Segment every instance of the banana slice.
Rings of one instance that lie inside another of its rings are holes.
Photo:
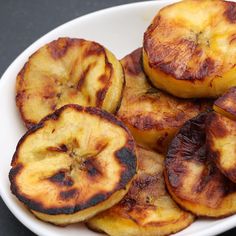
[[[234,120],[236,120],[236,87],[231,87],[227,92],[217,99],[214,103],[213,109],[218,113],[222,114],[222,115]]]
[[[236,71],[236,3],[219,0],[186,0],[171,5],[164,8],[158,13],[145,33],[144,38],[144,46],[143,57],[144,69],[152,82],[156,87],[164,90],[176,96],[185,98],[202,97],[216,97],[223,94],[228,88],[236,85],[236,81],[235,77]]]
[[[170,145],[165,163],[165,176],[166,182],[169,192],[175,201],[180,204],[183,208],[188,210],[199,216],[216,217],[221,217],[230,215],[236,213],[236,185],[226,178],[218,169],[213,162],[212,157],[206,150],[206,135],[205,130],[207,126],[208,113],[203,113],[187,122],[183,126]]]
[[[180,209],[167,193],[163,176],[163,162],[164,158],[163,156],[152,151],[137,147],[138,173],[131,185],[130,189],[126,196],[123,198],[121,202],[106,211],[99,214],[87,222],[88,227],[96,231],[101,231],[113,236],[135,236],[140,235],[145,236],[156,235],[168,235],[177,232],[191,224],[194,219],[193,215]]]
[[[132,133],[137,143],[147,148],[163,153],[165,153],[169,143],[184,122],[195,116],[212,104],[209,101],[185,100],[174,97],[151,86],[142,69],[141,54],[142,49],[138,49],[133,52],[121,60],[125,75],[125,80],[126,84],[124,89],[123,96],[120,108],[118,111],[117,116],[125,123]]]
[[[235,150],[236,144],[236,122],[228,118],[216,113],[212,113],[208,120],[207,133],[207,139],[208,149],[211,154],[212,158],[215,162],[220,171],[226,175],[230,180],[236,183],[236,154]]]
[[[37,217],[45,221],[60,225],[65,225],[85,220],[93,216],[99,212],[109,208],[121,200],[128,190],[132,179],[136,172],[136,166],[135,145],[132,136],[124,125],[112,115],[97,108],[85,108],[78,105],[66,105],[47,117],[41,122],[26,133],[19,142],[12,161],[12,168],[9,175],[12,191],[20,201],[24,203]]]
[[[28,128],[37,123],[44,117],[66,104],[78,104],[84,106],[95,106],[104,109],[110,113],[114,113],[119,105],[124,81],[122,68],[119,62],[112,53],[96,42],[88,41],[82,39],[60,38],[44,46],[34,53],[17,76],[16,93],[16,102],[21,114],[23,120]]]

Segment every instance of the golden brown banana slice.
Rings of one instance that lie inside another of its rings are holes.
[[[236,120],[236,87],[232,87],[224,94],[220,97],[214,102],[214,106],[213,107],[216,112],[221,114],[231,119]]]
[[[141,54],[142,49],[138,49],[133,52],[122,59],[121,62],[124,70],[126,83],[120,108],[118,111],[117,116],[125,123],[132,133],[137,143],[145,147],[150,148],[159,152],[165,152],[169,143],[175,134],[183,124],[186,121],[198,114],[208,106],[210,106],[210,102],[203,101],[179,99],[159,90],[158,90],[151,86],[142,69]]]
[[[207,127],[206,131],[207,135],[207,146],[212,158],[215,162],[220,171],[226,175],[230,180],[236,183],[236,148],[235,150],[236,144],[236,122],[228,118],[216,113],[212,113],[208,119]]]
[[[84,106],[98,107],[112,113],[116,111],[117,106],[119,105],[124,81],[122,68],[120,63],[113,54],[98,43],[81,39],[60,38],[44,46],[34,53],[17,76],[16,94],[16,102],[21,114],[23,120],[28,128],[37,123],[44,117],[66,104],[78,104]]]
[[[236,185],[229,180],[218,170],[213,161],[211,155],[208,154],[206,150],[206,135],[205,131],[207,124],[208,113],[204,113],[186,122],[183,126],[170,145],[165,163],[165,178],[168,189],[174,200],[184,208],[199,216],[216,217],[221,217],[230,215],[236,213]]]
[[[95,216],[87,222],[88,227],[96,231],[101,231],[113,236],[135,236],[139,235],[146,236],[157,235],[155,236],[168,235],[181,230],[191,224],[194,219],[193,215],[180,209],[168,194],[165,188],[165,184],[163,174],[163,162],[164,158],[163,156],[152,151],[137,147],[138,173],[132,183],[129,191],[122,201],[113,207]]]
[[[144,38],[144,46],[143,57],[144,69],[152,82],[156,87],[164,90],[176,96],[185,98],[202,97],[216,97],[223,94],[228,88],[236,85],[236,81],[235,77],[236,71],[236,3],[220,0],[186,0],[168,6],[160,10],[145,33]]]
[[[66,105],[59,109],[28,131],[19,142],[12,161],[12,168],[9,175],[13,194],[22,202],[39,218],[45,221],[60,225],[64,225],[81,221],[93,216],[99,212],[109,208],[121,200],[128,190],[131,181],[136,172],[136,166],[135,145],[132,136],[124,125],[112,115],[97,108],[93,108],[89,107],[85,108],[77,105]]]

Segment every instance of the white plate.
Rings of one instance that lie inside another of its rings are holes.
[[[59,27],[47,34],[38,40],[22,53],[9,67],[2,77],[0,84],[0,106],[2,110],[0,118],[0,151],[1,155],[0,174],[0,194],[4,201],[15,216],[28,228],[38,235],[57,236],[64,235],[68,236],[81,235],[85,236],[92,235],[99,235],[91,231],[81,224],[72,225],[64,228],[54,226],[40,221],[27,211],[23,205],[11,194],[9,186],[8,174],[10,169],[10,162],[19,138],[23,135],[26,130],[23,126],[15,104],[15,77],[30,55],[40,47],[45,44],[59,37],[64,36],[84,38],[97,41],[105,46],[115,53],[118,58],[121,58],[136,48],[141,46],[142,42],[143,33],[158,9],[175,1],[167,0],[163,1],[147,2],[124,5],[100,11],[78,18]],[[236,226],[236,215],[219,220],[198,220],[189,227],[175,235],[184,236],[190,235],[193,236],[205,236],[218,234]]]

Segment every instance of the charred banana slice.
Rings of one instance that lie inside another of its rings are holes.
[[[216,112],[231,119],[236,120],[236,87],[232,87],[224,94],[220,97],[214,102],[214,106],[213,107]]]
[[[216,113],[212,113],[208,120],[207,132],[207,141],[209,153],[211,153],[212,158],[215,162],[220,171],[226,175],[230,180],[236,183],[236,154],[235,150],[236,144],[236,122],[228,118]]]
[[[125,126],[112,115],[97,108],[86,108],[76,105],[66,105],[47,117],[41,122],[26,133],[19,142],[12,161],[12,168],[9,175],[12,193],[22,202],[39,218],[45,221],[60,225],[65,225],[85,220],[101,211],[106,210],[121,200],[128,190],[132,179],[136,172],[136,166],[135,145],[131,135]]]
[[[117,116],[125,123],[132,133],[137,143],[147,148],[150,148],[162,153],[166,152],[167,147],[169,143],[184,122],[195,116],[212,104],[208,101],[198,100],[189,100],[179,99],[159,90],[154,88],[149,82],[144,73],[142,67],[141,53],[142,49],[138,49],[133,52],[122,59],[121,61],[124,71],[126,84],[123,93],[121,105],[118,111]]]
[[[218,169],[213,162],[212,157],[206,150],[206,134],[207,120],[209,116],[208,113],[204,113],[188,121],[187,121],[173,140],[169,148],[166,161],[165,162],[165,178],[168,189],[174,200],[184,208],[199,216],[216,217],[221,217],[230,215],[236,213],[236,185],[226,178]]]
[[[60,38],[44,46],[34,53],[17,76],[16,93],[16,102],[21,114],[23,120],[28,128],[37,123],[44,117],[66,104],[78,104],[84,106],[96,106],[112,113],[116,111],[117,106],[119,105],[123,86],[123,73],[121,65],[112,53],[96,42],[88,41],[82,39]]]
[[[194,219],[193,215],[180,209],[167,193],[163,176],[163,163],[164,157],[161,155],[151,151],[138,147],[137,149],[138,173],[132,183],[129,191],[122,201],[113,207],[97,215],[87,222],[88,227],[96,231],[101,231],[113,236],[135,236],[140,235],[144,236],[159,235],[167,235],[179,231],[192,223]]]
[[[162,89],[176,96],[185,98],[202,97],[216,97],[223,94],[228,88],[236,85],[236,81],[235,77],[236,71],[236,3],[220,0],[186,0],[168,6],[164,8],[158,13],[145,33],[144,38],[143,62],[145,71],[154,85],[158,88]]]

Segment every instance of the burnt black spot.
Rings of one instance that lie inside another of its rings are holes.
[[[88,203],[89,206],[93,206],[96,205],[101,202],[105,200],[106,200],[107,196],[106,194],[98,194],[96,195],[91,199],[90,200]]]
[[[67,146],[65,144],[61,144],[59,147],[62,152],[67,152],[68,150]]]
[[[48,178],[48,180],[61,186],[69,186],[69,187],[73,185],[74,183],[71,177],[67,176],[66,175],[65,171],[63,170],[58,172],[52,176]]]
[[[225,2],[225,3],[227,7],[226,11],[224,13],[225,16],[228,21],[229,22],[234,24],[235,22],[236,24],[236,3],[232,2]]]
[[[173,188],[177,188],[181,183],[181,179],[179,175],[175,173],[170,171],[170,173],[168,175],[168,179],[170,184]]]
[[[95,176],[99,174],[100,173],[96,168],[92,166],[91,168],[88,168],[88,174],[91,176]]]
[[[85,160],[83,164],[85,165],[85,168],[89,176],[93,177],[99,175],[103,174],[102,173],[99,169],[100,167],[96,160],[92,158],[88,158],[90,159]]]
[[[120,183],[120,187],[125,187],[127,184],[133,177],[136,173],[136,170],[137,162],[135,154],[130,149],[126,148],[123,148],[115,152],[117,153],[115,154],[120,163],[124,166],[124,170],[121,177]]]
[[[78,193],[77,189],[70,189],[72,190],[65,191],[61,191],[59,195],[60,199],[64,200],[68,200],[74,198],[78,195]]]
[[[17,186],[15,182],[15,179],[17,175],[18,175],[23,168],[23,165],[22,164],[18,164],[18,165],[12,168],[11,169],[9,175],[9,179],[11,183],[11,190],[13,194],[16,194],[17,190]]]
[[[60,184],[63,180],[64,181],[65,176],[65,172],[61,171],[62,172],[59,172],[50,177],[49,180],[53,182],[57,182],[58,183],[59,182]]]

